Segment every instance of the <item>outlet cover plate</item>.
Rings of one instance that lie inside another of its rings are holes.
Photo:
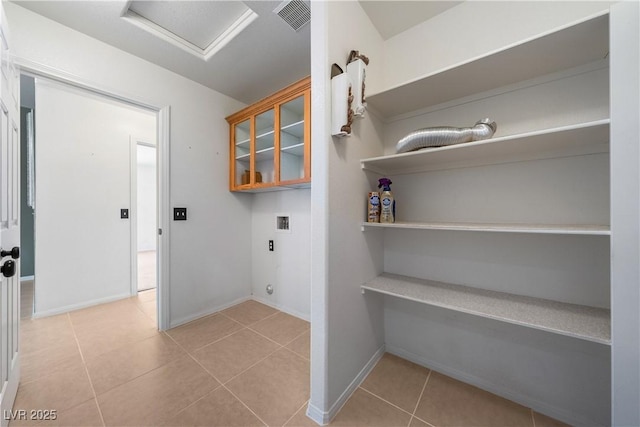
[[[186,221],[187,219],[187,208],[185,207],[174,207],[173,217],[174,221]]]

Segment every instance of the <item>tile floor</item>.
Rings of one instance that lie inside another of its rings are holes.
[[[156,288],[156,251],[139,251],[138,256],[137,272],[138,274],[138,290],[141,291]]]
[[[57,410],[57,420],[42,422],[36,425],[93,426],[132,426],[155,425],[206,426],[316,426],[305,414],[309,393],[310,332],[308,323],[254,301],[249,301],[165,332],[158,332],[155,327],[155,290],[140,293],[138,297],[42,319],[23,319],[21,335],[22,343],[22,379],[13,410],[52,409]],[[347,402],[332,424],[338,426],[424,426],[428,425],[475,426],[557,426],[561,424],[521,406],[386,353],[368,377]],[[28,422],[16,420],[11,425],[28,425]]]

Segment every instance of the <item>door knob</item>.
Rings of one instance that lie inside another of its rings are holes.
[[[15,261],[11,260],[8,260],[0,267],[0,271],[4,277],[5,277],[9,278],[14,276],[16,272],[16,265]]]
[[[17,247],[13,247],[11,251],[0,250],[0,255],[1,257],[10,256],[14,259],[18,259],[20,256],[20,248],[16,246]]]

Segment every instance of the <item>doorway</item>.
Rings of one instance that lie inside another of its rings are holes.
[[[135,248],[135,259],[131,261],[137,263],[137,273],[132,285],[136,292],[148,291],[157,288],[157,179],[157,154],[155,144],[138,138],[133,138],[132,143],[135,153],[135,183],[132,179],[132,196],[135,196],[135,204],[132,200],[132,205],[137,206],[134,217],[136,230],[132,235],[136,237]]]
[[[62,98],[62,102],[66,102],[64,96],[77,95],[85,99],[93,98],[97,103],[101,103],[102,108],[110,108],[115,105],[119,105],[122,110],[138,110],[146,114],[150,115],[154,132],[154,136],[150,137],[145,137],[145,142],[149,145],[153,145],[154,172],[153,189],[153,219],[152,230],[155,239],[158,235],[157,231],[160,224],[164,224],[165,219],[157,214],[158,208],[164,203],[168,202],[164,192],[160,193],[166,184],[166,177],[162,174],[163,170],[163,166],[168,164],[167,159],[163,155],[163,147],[168,147],[168,130],[169,108],[159,109],[153,109],[148,106],[135,103],[130,100],[114,96],[110,96],[103,91],[88,87],[80,87],[75,84],[69,84],[70,82],[53,81],[41,76],[40,74],[35,74],[36,81],[43,83],[39,88],[40,93],[44,92],[43,87],[47,86],[46,90],[51,91],[51,87],[65,93]],[[113,292],[108,295],[96,294],[82,300],[80,298],[76,301],[71,300],[53,307],[44,305],[40,305],[40,310],[38,310],[38,302],[42,303],[42,299],[48,296],[45,289],[43,293],[39,266],[45,261],[46,252],[40,251],[40,257],[36,256],[34,276],[35,280],[35,296],[36,304],[35,317],[47,316],[60,312],[64,312],[103,302],[106,302],[131,295],[129,280],[126,280],[124,293],[121,291]],[[84,137],[80,151],[84,151],[85,160],[96,161],[92,168],[87,168],[85,164],[81,166],[89,171],[89,173],[83,169],[68,167],[69,163],[73,157],[68,146],[61,149],[67,154],[64,158],[66,169],[75,171],[74,182],[85,180],[90,177],[90,173],[96,173],[97,169],[100,164],[97,160],[111,161],[117,150],[112,146],[107,150],[100,151],[100,148],[96,142],[97,138],[95,134],[90,134],[90,138]],[[75,198],[80,199],[84,202],[81,206],[83,211],[72,206],[73,198],[69,197],[65,209],[67,210],[67,216],[73,216],[77,220],[82,212],[88,209],[94,204],[99,205],[101,211],[113,212],[111,208],[104,208],[108,194],[115,186],[113,177],[108,179],[108,184],[103,188],[94,189],[80,193],[75,193]],[[154,288],[158,288],[158,301],[162,301],[162,274],[155,274],[156,269],[162,266],[162,262],[156,262],[157,259],[162,258],[163,248],[166,247],[166,238],[165,241],[154,242],[153,251],[154,255],[153,260],[153,277],[146,283],[152,283]],[[137,210],[137,206],[130,204],[131,200],[130,196],[127,196],[126,202],[119,201],[117,212],[118,218],[110,218],[110,222],[126,221],[125,217],[121,216],[123,209],[129,208],[132,215]],[[76,110],[73,116],[74,120],[67,122],[67,128],[70,129],[79,126],[87,126],[87,120],[93,120],[93,118],[84,120],[80,117],[80,113]],[[157,304],[155,297],[152,305],[158,305],[160,309],[158,312],[158,326],[162,330],[168,322],[168,312],[166,320],[163,316],[162,304]],[[84,285],[81,289],[66,289],[59,292],[58,294],[79,296],[83,293],[87,293],[88,286]],[[125,175],[133,177],[130,173],[129,154],[130,137],[127,134],[125,143],[126,147],[126,155],[125,166],[127,170]],[[67,234],[73,239],[77,241],[83,237],[83,233],[79,232],[80,228],[81,222],[76,221],[76,228],[73,233]],[[76,256],[77,263],[75,265],[86,269],[85,259],[80,259]],[[68,286],[69,279],[63,282],[57,280],[58,284],[55,286]],[[36,242],[43,229],[36,227]],[[64,188],[70,194],[74,194],[68,185],[57,187]],[[105,229],[102,229],[100,235],[114,235]],[[129,253],[130,242],[131,238],[127,237],[126,252]],[[63,141],[63,143],[68,143],[69,138],[57,138],[56,141]],[[100,251],[100,245],[96,245],[89,250],[94,251]],[[41,120],[40,124],[47,121],[46,115],[40,115]],[[44,211],[40,208],[35,215],[42,217]],[[117,265],[121,267],[126,267],[129,262],[121,262]],[[79,251],[79,254],[84,257],[90,251]],[[43,174],[37,178],[40,178],[37,182],[48,182],[41,179],[47,174]],[[61,195],[58,190],[55,195],[62,199],[66,194]],[[117,179],[121,179],[124,171],[119,169],[120,173]],[[109,251],[110,256],[115,253],[120,252],[117,250]],[[52,110],[51,105],[55,105],[53,101],[49,101],[49,109]],[[46,207],[46,203],[40,203],[38,208]],[[123,121],[120,117],[117,125],[122,125]],[[96,289],[100,288],[100,293],[104,286],[95,286]],[[126,193],[129,193],[130,184],[127,184],[127,188]],[[102,255],[101,260],[103,263],[107,258]],[[100,156],[102,152],[107,154],[101,158]],[[93,219],[97,215],[87,215]],[[97,277],[95,281],[97,283],[101,278]],[[49,117],[49,122],[56,122]],[[104,125],[102,119],[99,126]],[[40,136],[46,135],[44,130]],[[160,162],[155,161],[159,156]],[[57,168],[64,172],[64,168]],[[87,229],[96,229],[96,227],[91,227]],[[45,101],[42,105],[48,105]],[[70,106],[74,102],[68,102]],[[68,215],[71,211],[74,215]],[[135,268],[131,263],[131,269]],[[157,140],[159,145],[154,144]],[[93,126],[95,130],[98,126]],[[42,142],[39,137],[38,142]],[[110,164],[108,168],[113,168]],[[104,182],[106,180],[102,179],[100,181]]]

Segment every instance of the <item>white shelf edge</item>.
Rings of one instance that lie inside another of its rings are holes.
[[[296,149],[297,148],[304,147],[305,144],[303,143],[298,143],[300,144],[296,144],[284,147],[281,147],[281,151],[284,152],[288,152]],[[291,154],[296,155],[298,154],[293,153],[289,153]],[[303,155],[304,153],[297,155],[299,156]]]
[[[408,80],[369,94],[367,98],[371,105],[375,107],[378,102],[378,98],[382,98],[394,92],[445,74],[474,64],[525,46],[538,40],[558,34],[564,31],[609,15],[609,12],[599,12],[578,20],[529,37],[491,51],[457,63],[452,64],[436,70],[431,71],[415,78]],[[381,114],[381,117],[391,117],[398,114],[404,114],[410,110],[399,113],[389,114]]]
[[[611,345],[610,330],[610,310],[560,302],[493,291],[384,273],[361,286],[362,292],[366,290],[437,307],[487,318],[499,321],[606,345]]]
[[[487,147],[502,143],[515,142],[523,139],[548,136],[557,133],[585,130],[610,125],[610,119],[595,120],[597,121],[586,122],[570,125],[544,129],[525,133],[510,135],[478,141],[439,147],[427,148],[406,153],[394,154],[369,158],[361,159],[361,169],[379,173],[387,173],[391,172],[383,167],[376,167],[377,163],[392,161],[402,162],[402,159],[408,159],[424,157],[444,152],[458,152],[462,154],[466,150]],[[412,173],[417,171],[409,170],[404,173]]]
[[[548,234],[610,236],[611,234],[610,227],[603,225],[572,225],[556,224],[552,225],[542,224],[523,224],[501,223],[478,223],[412,222],[378,223],[362,222],[362,230],[364,231],[368,228],[412,229],[423,230],[467,231],[486,232],[517,233],[526,234]]]
[[[279,129],[282,131],[286,131],[286,130],[302,124],[304,124],[304,119],[299,121],[298,121],[288,125],[284,126]]]

